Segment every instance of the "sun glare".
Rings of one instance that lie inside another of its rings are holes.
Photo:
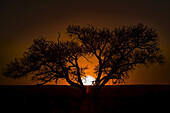
[[[93,85],[95,82],[95,78],[93,76],[87,75],[85,76],[84,76],[81,78],[83,83],[83,85]]]

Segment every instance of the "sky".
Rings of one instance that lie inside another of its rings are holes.
[[[22,57],[23,52],[32,44],[32,40],[43,36],[50,40],[57,40],[58,35],[57,34],[59,31],[61,34],[61,39],[67,39],[68,37],[66,34],[66,27],[70,24],[85,26],[89,24],[99,28],[106,27],[113,29],[116,27],[119,27],[129,25],[135,25],[142,22],[146,25],[155,29],[158,34],[160,38],[160,45],[162,49],[166,59],[166,64],[162,66],[156,64],[150,67],[141,67],[137,69],[131,73],[129,73],[130,77],[126,82],[128,84],[170,84],[170,20],[170,0],[1,0],[0,3],[0,68],[0,73],[4,69],[7,64],[16,57]],[[32,82],[29,77],[23,79],[15,80],[7,78],[0,74],[0,85],[31,85],[36,83]],[[89,64],[90,70],[86,73],[93,76],[92,69],[92,64]],[[66,82],[60,81],[59,84],[67,84]]]

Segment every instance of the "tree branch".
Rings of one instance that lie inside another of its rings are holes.
[[[81,75],[80,70],[78,63],[78,60],[76,55],[75,59],[76,67],[77,71],[78,81],[79,82],[82,87],[83,85],[80,75]]]

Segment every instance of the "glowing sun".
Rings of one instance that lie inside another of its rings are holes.
[[[84,76],[81,78],[83,83],[83,85],[93,85],[95,82],[95,78],[93,76],[87,75],[85,76]]]

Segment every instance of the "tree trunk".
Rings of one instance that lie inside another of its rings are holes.
[[[82,85],[80,89],[83,97],[83,98],[87,97],[87,95],[86,88],[83,86]]]
[[[101,89],[102,89],[109,80],[109,78],[106,78],[100,85],[98,84],[95,86],[92,97],[95,99],[97,99],[100,94]]]
[[[95,89],[92,95],[92,97],[95,101],[97,99],[100,94],[100,90],[99,89]]]
[[[82,106],[80,108],[80,112],[83,113],[96,113],[95,105],[94,101],[95,102],[92,98],[88,97],[85,98],[84,99],[83,97],[82,102],[80,106]]]

